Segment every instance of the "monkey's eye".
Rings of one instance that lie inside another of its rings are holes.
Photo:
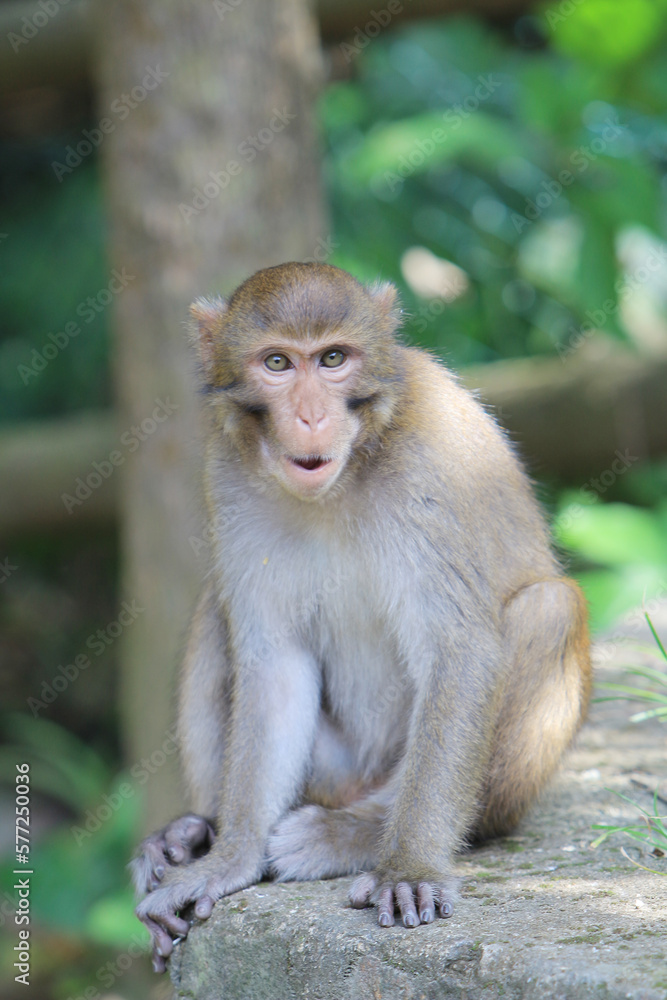
[[[287,356],[283,354],[276,353],[268,356],[264,362],[265,366],[271,371],[278,372],[286,370],[291,364]]]
[[[345,361],[345,354],[340,349],[334,349],[324,353],[321,358],[321,364],[326,367],[331,368],[339,367]]]

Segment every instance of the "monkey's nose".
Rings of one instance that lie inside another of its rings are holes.
[[[314,413],[305,412],[297,414],[297,422],[301,430],[307,429],[312,433],[318,432],[324,430],[328,424],[328,418],[325,412],[319,416]]]

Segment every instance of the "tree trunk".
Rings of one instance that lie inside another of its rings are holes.
[[[147,783],[147,826],[153,827],[178,811],[179,805],[169,730],[173,720],[174,670],[182,648],[189,610],[206,567],[191,541],[201,535],[197,498],[197,411],[192,373],[193,363],[184,332],[188,304],[196,295],[228,291],[257,268],[316,255],[324,217],[313,106],[321,75],[320,50],[311,15],[304,0],[250,0],[234,5],[197,0],[117,0],[99,9],[100,129],[106,132],[101,148],[108,190],[112,264],[127,281],[115,300],[115,374],[121,427],[135,426],[142,441],[122,467],[121,525],[123,560],[123,595],[145,609],[123,637],[122,714],[129,767],[142,761],[153,776]]]

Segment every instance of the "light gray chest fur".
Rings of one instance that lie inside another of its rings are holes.
[[[306,511],[303,519],[283,518],[248,504],[240,517],[221,532],[216,566],[236,627],[248,634],[261,632],[262,658],[268,662],[299,648],[310,654],[321,679],[322,707],[335,720],[345,719],[345,738],[353,745],[364,770],[370,774],[393,757],[404,740],[415,684],[415,663],[408,664],[402,651],[416,640],[402,633],[402,622],[414,619],[405,613],[407,603],[419,599],[418,588],[406,572],[407,559],[381,539],[370,539],[333,518],[312,528]]]

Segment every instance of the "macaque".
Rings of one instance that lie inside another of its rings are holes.
[[[175,940],[189,931],[183,911],[193,905],[195,918],[206,919],[217,900],[270,876],[280,880],[318,879],[355,874],[349,895],[352,907],[376,906],[379,925],[392,926],[396,912],[407,929],[451,915],[456,896],[455,856],[465,845],[511,831],[552,774],[585,715],[591,684],[586,605],[576,584],[562,574],[531,486],[502,430],[446,367],[396,337],[402,314],[390,283],[365,287],[347,273],[329,265],[289,263],[257,272],[228,299],[199,299],[190,307],[208,419],[204,491],[213,542],[212,566],[192,620],[180,687],[178,719],[184,773],[193,811],[143,842],[133,866],[137,890],[147,894],[136,910],[153,935],[155,969],[162,972]]]

